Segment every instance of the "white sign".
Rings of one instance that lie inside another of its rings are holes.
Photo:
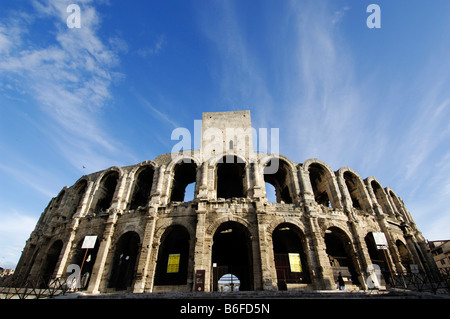
[[[81,248],[84,249],[91,249],[95,247],[95,243],[96,243],[97,236],[86,236],[84,239],[83,243]]]
[[[378,249],[388,249],[388,245],[387,240],[384,233],[382,232],[372,232],[377,248]]]

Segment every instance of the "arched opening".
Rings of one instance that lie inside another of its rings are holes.
[[[80,205],[87,188],[87,181],[83,179],[75,185],[72,195],[71,201],[69,205],[70,209],[68,216],[71,218],[76,213],[78,208]]]
[[[222,292],[226,292],[239,291],[240,289],[240,282],[239,278],[232,274],[224,274],[218,281],[218,291]]]
[[[231,274],[240,279],[240,290],[254,290],[253,279],[253,264],[251,238],[247,228],[239,223],[230,221],[224,223],[217,229],[213,238],[212,257],[213,281],[213,290],[218,292],[218,282],[221,277],[226,274]]]
[[[343,175],[347,189],[351,199],[353,208],[362,209],[362,204],[360,191],[358,189],[357,181],[357,177],[352,173],[348,171],[345,171]]]
[[[325,233],[326,252],[329,258],[330,264],[332,268],[335,282],[340,272],[345,281],[346,281],[356,285],[360,285],[354,261],[354,254],[351,242],[347,235],[340,229],[335,227],[330,227]]]
[[[396,246],[399,254],[400,256],[401,263],[408,273],[409,272],[411,271],[411,266],[410,266],[413,262],[413,260],[409,251],[405,244],[400,240],[397,240],[396,242]]]
[[[279,290],[286,290],[289,284],[293,284],[310,283],[309,269],[307,259],[302,241],[304,237],[300,230],[295,226],[284,222],[275,229],[272,235],[274,258]]]
[[[314,193],[315,201],[319,204],[323,205],[327,207],[332,207],[331,196],[327,179],[327,174],[324,168],[319,164],[314,163],[309,166],[308,170],[312,188]]]
[[[376,181],[372,180],[371,182],[371,186],[372,188],[377,201],[378,205],[380,205],[384,213],[390,215],[391,213],[389,206],[386,202],[386,195],[383,190],[382,188]]]
[[[43,265],[40,272],[45,281],[47,281],[52,277],[56,267],[61,251],[63,247],[63,242],[60,240],[56,240],[50,247],[43,262]]]
[[[182,226],[176,225],[168,228],[161,238],[161,242],[159,247],[154,284],[157,285],[183,285],[187,284],[188,270],[189,257],[190,237],[188,231]]]
[[[374,238],[372,233],[368,233],[365,237],[365,242],[368,249],[369,255],[372,262],[372,264],[374,264],[378,265],[381,271],[382,277],[383,280],[384,278],[384,283],[382,282],[380,283],[384,286],[386,282],[389,282],[389,278],[390,274],[389,271],[389,267],[387,263],[386,256],[383,250],[382,249],[378,249]]]
[[[96,203],[94,207],[94,214],[98,214],[105,211],[110,208],[112,202],[116,187],[118,183],[119,175],[117,171],[112,171],[104,176],[100,182],[100,186],[96,193]]]
[[[279,203],[283,202],[289,204],[293,202],[293,197],[290,189],[291,179],[292,174],[290,169],[288,165],[285,161],[278,159],[279,163],[278,170],[274,173],[268,173],[268,167],[271,167],[272,163],[271,164],[272,160],[268,162],[264,170],[264,181],[272,185],[275,189],[276,202]]]
[[[403,213],[400,202],[396,195],[394,194],[392,190],[388,192],[389,193],[391,197],[393,202],[394,202],[394,206],[396,211],[396,217],[402,217],[404,216]]]
[[[245,175],[245,164],[238,157],[234,156],[224,156],[221,161],[217,164],[216,183],[217,189],[217,198],[221,198],[244,197],[246,196],[244,187]]]
[[[112,269],[109,281],[109,288],[114,288],[117,290],[126,290],[132,286],[136,271],[135,270],[136,262],[139,252],[140,237],[135,231],[129,231],[121,236],[117,242],[112,263]]]
[[[82,265],[80,276],[81,282],[80,280],[81,289],[87,289],[92,273],[93,268],[97,255],[99,247],[99,240],[96,241],[94,248],[86,250],[87,249],[82,249],[82,245],[84,241],[84,238],[78,242],[77,246],[74,250],[71,257],[70,264],[75,264],[81,267]],[[82,262],[84,258],[84,263]]]
[[[268,203],[277,203],[277,196],[275,187],[271,184],[267,182],[265,182],[265,186],[266,196]]]
[[[191,160],[186,160],[186,159],[175,165],[173,179],[171,194],[171,201],[185,202],[187,198],[194,197],[190,193],[192,190],[192,186],[194,186],[196,181],[197,167],[195,163]],[[186,194],[186,190],[190,190],[189,194]],[[188,197],[185,195],[189,195]]]
[[[130,209],[133,210],[137,209],[140,206],[144,207],[148,204],[150,197],[152,186],[154,174],[154,170],[152,166],[146,166],[140,170],[137,174],[137,179],[135,183],[132,198],[130,204]]]

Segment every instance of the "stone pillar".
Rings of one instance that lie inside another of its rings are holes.
[[[201,168],[201,174],[199,190],[197,198],[200,199],[207,199],[208,197],[208,164],[207,162],[203,162]]]
[[[141,293],[145,292],[145,288],[148,277],[149,271],[149,264],[151,260],[152,246],[154,235],[156,221],[155,220],[156,212],[157,208],[151,207],[149,209],[149,213],[146,219],[146,223],[140,256],[138,262],[136,277],[133,290],[134,293]]]
[[[257,218],[259,243],[260,256],[261,274],[262,290],[277,290],[277,282],[275,266],[273,256],[270,251],[272,248],[268,240],[269,236],[266,231],[265,211],[258,211],[256,215]]]
[[[60,254],[60,259],[57,266],[56,275],[55,273],[56,278],[59,278],[64,277],[64,272],[67,266],[67,262],[71,251],[72,249],[73,242],[75,238],[77,228],[79,223],[79,219],[77,218],[72,221],[70,228],[70,232]],[[81,268],[81,265],[77,265],[80,266]]]
[[[363,289],[367,291],[368,287],[366,281],[369,271],[370,273],[369,264],[371,267],[372,263],[364,237],[362,237],[362,232],[359,225],[358,221],[354,221],[350,223],[350,227],[353,238],[355,252],[356,256],[357,266],[356,272],[358,273],[358,278]]]
[[[98,254],[93,268],[92,275],[89,285],[88,289],[88,293],[98,293],[100,285],[103,275],[105,268],[106,260],[110,249],[112,237],[114,233],[115,224],[116,224],[118,217],[116,212],[113,212],[109,217],[105,224],[105,229],[103,233],[103,237],[100,243]]]
[[[196,212],[197,214],[196,237],[194,252],[194,264],[193,279],[195,284],[195,275],[197,270],[205,270],[205,282],[204,291],[209,293],[211,285],[211,270],[210,259],[206,257],[211,254],[211,247],[206,247],[205,239],[206,231],[206,216],[207,212],[205,207],[206,203],[204,202],[199,202],[198,208]],[[195,285],[194,283],[193,289]]]
[[[313,215],[309,218],[310,226],[310,238],[309,243],[311,246],[308,250],[310,255],[309,256],[310,260],[315,262],[312,266],[313,280],[316,289],[334,289],[335,287],[334,279],[332,270],[328,256],[326,252],[326,248],[324,236],[322,235],[318,221],[318,218],[314,216],[316,212],[311,212],[310,215]]]

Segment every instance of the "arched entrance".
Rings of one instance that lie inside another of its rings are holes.
[[[75,264],[80,267],[82,266],[80,277],[81,279],[81,289],[87,289],[92,273],[93,268],[99,248],[99,240],[97,240],[93,249],[86,250],[81,248],[84,241],[84,238],[78,242],[77,247],[74,251],[70,260],[70,264]],[[84,263],[82,262],[84,258]]]
[[[161,239],[161,243],[159,247],[155,276],[154,285],[187,285],[189,255],[190,239],[188,231],[183,226],[177,225],[167,228]]]
[[[385,281],[380,284],[384,285],[389,282],[390,276],[389,269],[389,265],[387,264],[385,251],[381,249],[378,249],[374,238],[372,233],[368,233],[365,237],[365,242],[368,249],[369,255],[371,259],[372,264],[374,264],[378,265],[381,271],[382,276],[382,280],[384,280]]]
[[[283,223],[278,226],[273,232],[272,239],[273,243],[274,259],[277,276],[278,288],[280,290],[286,290],[288,284],[293,284],[310,283],[309,269],[307,260],[302,241],[303,235],[297,227],[291,224]]]
[[[139,247],[140,239],[138,234],[133,231],[129,231],[121,236],[117,242],[112,263],[112,269],[108,288],[114,288],[117,290],[126,290],[132,286],[135,274],[135,268],[136,262],[139,252]]]
[[[330,227],[325,233],[325,239],[326,249],[333,272],[335,283],[340,272],[346,282],[356,285],[360,284],[356,270],[354,258],[355,256],[351,242],[348,236],[340,229],[336,227]]]
[[[409,251],[405,244],[400,240],[398,240],[397,239],[396,244],[400,257],[401,263],[407,272],[411,272],[411,266],[410,266],[413,262],[413,260]]]
[[[52,278],[54,272],[63,246],[63,242],[60,240],[56,240],[50,247],[43,262],[43,265],[40,273],[46,282],[47,281],[51,278]]]
[[[230,221],[224,223],[217,229],[213,238],[212,257],[213,281],[213,290],[218,292],[218,282],[221,277],[226,274],[231,274],[237,277],[240,282],[239,290],[254,290],[253,279],[253,267],[252,248],[250,234],[247,228],[239,223]]]

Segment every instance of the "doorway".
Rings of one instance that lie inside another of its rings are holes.
[[[249,231],[244,225],[231,221],[224,223],[217,229],[213,238],[212,257],[213,281],[213,291],[218,291],[218,283],[220,278],[227,274],[233,275],[239,279],[239,290],[254,290],[253,277],[253,264],[251,240]]]

